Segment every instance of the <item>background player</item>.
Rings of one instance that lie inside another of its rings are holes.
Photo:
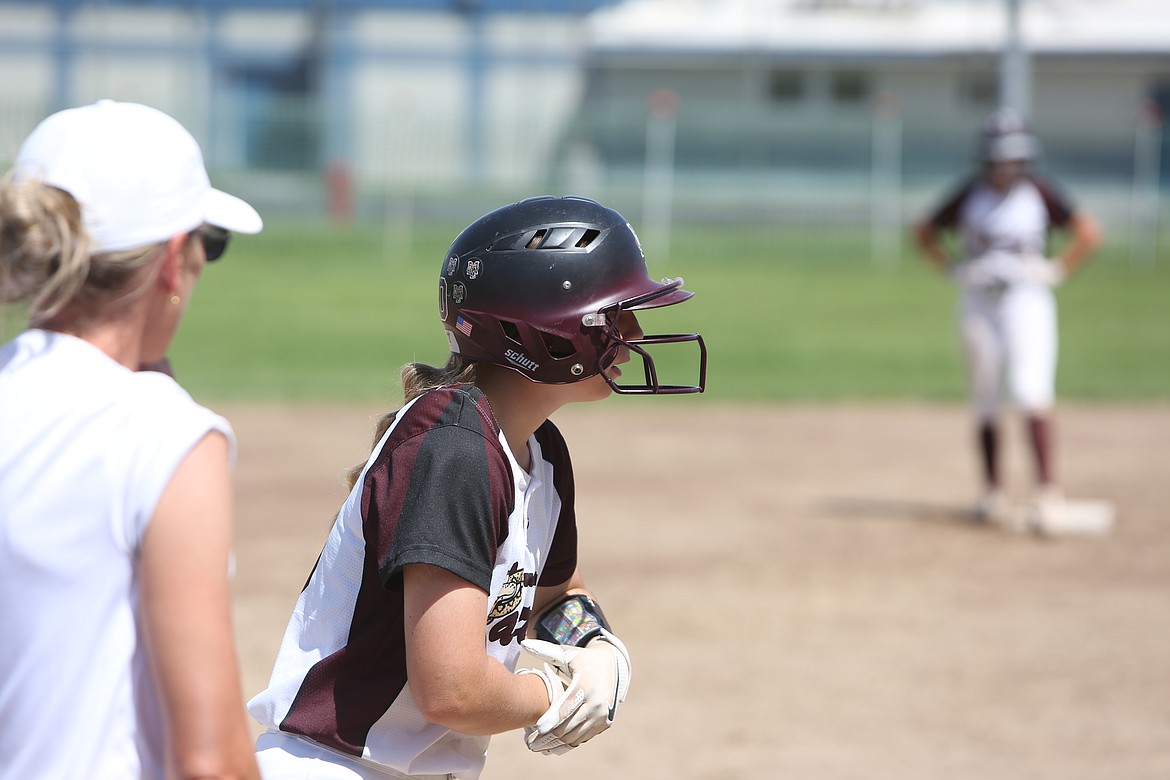
[[[231,622],[228,574],[233,515],[230,463],[233,433],[225,420],[197,404],[167,375],[137,368],[163,358],[205,264],[224,252],[229,230],[259,232],[262,222],[251,206],[210,186],[197,142],[173,118],[146,106],[104,101],[51,115],[35,128],[19,151],[14,179],[0,183],[0,303],[28,303],[31,327],[0,348],[0,734],[0,778],[258,778],[245,716]]]
[[[679,278],[657,282],[649,278],[639,241],[622,215],[588,199],[543,197],[505,206],[477,220],[455,239],[439,271],[440,315],[453,353],[444,369],[414,363],[403,369],[404,407],[382,418],[369,459],[352,474],[353,485],[289,622],[268,687],[248,707],[268,730],[256,744],[267,780],[287,778],[479,777],[490,735],[524,727],[528,746],[538,752],[563,752],[608,728],[629,686],[630,658],[586,588],[578,564],[573,474],[566,444],[549,416],[565,404],[603,399],[613,392],[686,393],[703,391],[706,356],[698,334],[645,337],[634,312],[690,299]],[[646,344],[695,341],[701,350],[697,385],[662,386]],[[632,353],[643,361],[645,383],[628,386],[618,382]],[[515,671],[523,643],[546,663],[539,669]]]
[[[1029,169],[1037,154],[1037,142],[1028,125],[1012,110],[998,110],[985,120],[978,140],[978,159],[983,168],[916,228],[916,237],[929,262],[954,278],[960,289],[958,325],[965,352],[984,486],[975,511],[978,519],[1005,519],[997,419],[1000,387],[1004,372],[1012,399],[1024,415],[1037,488],[1030,517],[1038,530],[1055,521],[1062,502],[1053,464],[1053,423],[1054,385],[1057,354],[1057,321],[1053,289],[1079,268],[1101,240],[1097,223],[1086,211],[1074,209],[1054,188]],[[960,239],[960,257],[953,264],[939,239],[941,232],[956,230]],[[1058,256],[1049,257],[1049,233],[1053,228],[1066,231],[1070,237]]]

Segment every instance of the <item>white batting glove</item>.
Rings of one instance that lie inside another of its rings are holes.
[[[545,684],[551,708],[552,704],[558,700],[565,691],[565,684],[553,667],[545,663],[542,669],[528,668],[517,670],[516,674],[531,674],[539,676]],[[525,741],[530,750],[546,754],[560,754],[571,750],[572,746],[565,744],[558,739],[536,735],[534,727],[525,727]]]
[[[603,630],[601,635],[594,639],[584,648],[556,644],[540,640],[525,640],[521,643],[529,652],[547,662],[569,678],[569,684],[534,726],[526,730],[526,742],[531,749],[543,752],[554,752],[559,746],[576,747],[607,729],[613,723],[618,704],[626,699],[631,675],[631,666],[628,652],[622,642],[610,632]]]
[[[1032,256],[1021,259],[1021,270],[1023,278],[1031,283],[1052,288],[1060,286],[1065,280],[1067,275],[1062,262],[1059,258],[1048,259],[1041,256]]]

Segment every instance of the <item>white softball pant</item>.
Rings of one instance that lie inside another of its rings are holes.
[[[1016,283],[999,292],[982,289],[968,289],[962,294],[958,308],[958,327],[967,362],[969,386],[973,411],[981,421],[991,421],[996,415],[999,405],[1001,387],[1005,378],[1009,396],[1016,406],[1025,413],[1040,413],[1050,410],[1054,403],[1058,341],[1055,297],[1049,287],[1034,284]]]
[[[379,767],[328,749],[309,740],[287,733],[268,731],[258,737],[256,745],[256,756],[262,778],[268,780],[450,780],[451,775],[402,775],[386,767]]]

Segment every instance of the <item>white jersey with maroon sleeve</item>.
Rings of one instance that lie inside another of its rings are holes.
[[[375,449],[337,517],[317,564],[294,609],[267,689],[249,702],[249,712],[266,728],[304,737],[341,755],[386,767],[400,774],[444,775],[471,780],[481,773],[489,737],[462,734],[425,720],[412,696],[407,671],[404,634],[403,567],[420,562],[445,568],[489,594],[484,626],[487,654],[514,670],[531,614],[536,585],[560,584],[569,578],[576,566],[576,533],[571,466],[563,439],[551,422],[546,422],[528,442],[532,458],[531,474],[519,468],[482,393],[472,385],[432,390],[404,407]]]
[[[953,229],[959,232],[962,248],[958,278],[967,286],[1000,286],[1024,281],[1021,263],[1024,259],[1044,257],[1047,251],[1050,229],[1068,226],[1073,209],[1050,184],[1035,176],[1020,176],[1006,192],[998,192],[980,178],[964,184],[932,217],[930,223],[934,229]]]

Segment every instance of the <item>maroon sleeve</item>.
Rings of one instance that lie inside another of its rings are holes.
[[[1035,176],[1029,176],[1029,180],[1035,186],[1041,197],[1046,209],[1051,227],[1064,228],[1068,226],[1074,211],[1073,207],[1067,199],[1050,182]]]
[[[433,414],[435,419],[407,420],[396,428],[366,475],[362,501],[363,526],[368,545],[374,550],[382,584],[389,587],[406,564],[424,563],[442,567],[485,591],[489,591],[497,549],[502,542],[514,498],[510,469],[497,439],[480,428],[480,417],[461,408],[467,399],[456,395],[445,407],[415,407],[410,411],[415,418]]]
[[[561,501],[561,507],[552,543],[538,583],[539,587],[562,584],[571,577],[577,566],[577,530],[575,518],[575,491],[572,467],[566,443],[559,431],[551,421],[547,421],[535,432],[543,457],[554,466],[554,487]]]
[[[928,224],[936,230],[954,229],[958,227],[961,210],[963,204],[974,187],[975,180],[973,179],[965,182],[933,212],[928,220]]]

